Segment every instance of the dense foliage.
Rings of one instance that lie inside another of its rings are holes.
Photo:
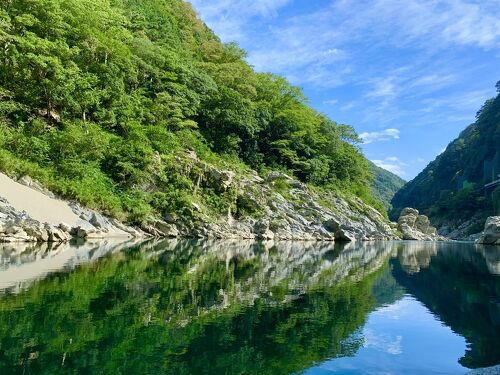
[[[381,202],[382,202],[386,211],[390,211],[392,207],[391,201],[397,191],[403,187],[405,183],[403,179],[396,175],[390,172],[371,163],[371,167],[373,172],[374,178],[372,185],[372,190],[373,196]]]
[[[271,168],[288,170],[303,181],[368,197],[371,174],[368,163],[357,147],[359,140],[352,127],[337,124],[309,107],[300,90],[278,76],[254,72],[244,59],[246,53],[232,43],[224,44],[199,20],[189,4],[179,0],[148,1],[134,0],[3,0],[0,6],[0,170],[33,175],[58,193],[115,216],[137,221],[150,213],[180,209],[192,200],[195,193],[205,205],[206,192],[195,192],[195,183],[178,170],[175,156],[187,149],[194,150],[202,159],[240,169],[248,166],[263,172]]]
[[[394,208],[393,213],[395,217],[400,209],[409,206],[422,210],[432,218],[436,223],[467,220],[476,215],[482,218],[491,214],[500,214],[500,190],[490,192],[484,190],[484,185],[496,180],[500,171],[500,94],[495,98],[487,101],[478,113],[476,121],[464,130],[457,139],[451,142],[443,153],[432,162],[414,179],[397,192],[392,201]],[[500,82],[496,85],[500,93]],[[475,229],[479,231],[480,227]]]

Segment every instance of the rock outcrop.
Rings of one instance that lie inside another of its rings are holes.
[[[142,229],[156,236],[169,237],[193,237],[200,238],[273,240],[354,241],[385,240],[398,238],[395,230],[380,213],[357,198],[345,199],[334,193],[312,191],[304,184],[290,176],[280,172],[272,172],[264,179],[254,172],[239,178],[225,171],[216,171],[213,167],[199,166],[199,170],[207,170],[209,182],[216,191],[231,191],[236,197],[235,204],[228,213],[215,220],[201,208],[197,212],[197,219],[192,221],[174,220],[169,216],[163,221],[156,219],[149,220]],[[198,159],[189,158],[197,163]]]
[[[446,223],[442,224],[438,229],[438,234],[453,240],[456,240],[472,242],[476,241],[481,235],[481,230],[484,225],[484,219],[476,216],[460,223]]]
[[[280,172],[272,172],[265,179],[251,171],[242,176],[231,171],[217,168],[198,159],[195,154],[191,153],[178,161],[203,172],[200,183],[207,184],[216,192],[234,197],[234,202],[226,214],[215,214],[196,202],[192,202],[192,207],[187,207],[182,216],[177,213],[165,213],[164,218],[152,217],[144,221],[139,229],[131,227],[74,203],[60,200],[33,179],[23,177],[15,181],[0,173],[1,181],[11,185],[9,191],[4,185],[0,189],[0,196],[7,197],[0,204],[0,242],[65,242],[72,238],[138,237],[147,235],[155,237],[170,238],[190,237],[199,238],[267,240],[362,241],[399,239],[394,226],[380,213],[356,197],[346,198],[332,192],[317,192],[290,176]],[[30,195],[30,205],[18,198],[21,194]]]
[[[491,245],[500,245],[500,216],[492,216],[487,219],[485,225],[484,231],[476,242],[476,243],[480,244]]]
[[[435,241],[442,241],[447,239],[437,234],[437,230],[431,224],[427,216],[423,215],[420,215],[419,211],[413,208],[404,208],[401,212],[397,225],[398,229],[402,234],[404,240],[412,240]]]

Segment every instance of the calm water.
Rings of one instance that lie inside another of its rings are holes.
[[[393,242],[340,245],[305,243],[258,244],[240,241],[236,242],[169,242],[138,244],[101,243],[76,246],[40,247],[0,245],[0,374],[339,374],[464,374],[472,369],[500,364],[500,248],[477,247],[471,244]]]

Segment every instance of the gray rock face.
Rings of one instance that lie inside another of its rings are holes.
[[[170,223],[157,219],[152,218],[142,225],[142,230],[156,237],[161,238],[174,238],[179,237],[179,232],[177,228],[174,224]]]
[[[448,222],[443,223],[441,227],[438,230],[438,234],[454,240],[471,241],[475,242],[480,236],[482,232],[477,233],[484,227],[484,219],[473,215],[470,219],[460,223]]]
[[[271,240],[274,239],[275,235],[269,228],[270,224],[268,220],[261,220],[254,225],[254,232],[256,236],[257,239],[267,240]]]
[[[403,240],[414,240],[437,241],[447,240],[445,238],[438,235],[436,229],[431,224],[427,216],[423,215],[420,215],[419,211],[413,208],[404,208],[401,212],[398,222],[398,229],[403,235]]]
[[[264,178],[254,171],[249,171],[243,176],[200,160],[193,151],[176,156],[176,161],[187,171],[195,169],[200,172],[197,176],[198,186],[208,186],[216,193],[236,197],[226,213],[221,213],[218,217],[200,202],[191,202],[190,207],[185,207],[189,214],[179,216],[174,213],[164,213],[163,218],[150,218],[140,226],[142,230],[156,237],[188,237],[195,238],[228,239],[316,241],[358,241],[399,239],[395,227],[381,214],[358,198],[343,198],[333,192],[316,192],[290,175],[280,172],[271,172]]]
[[[394,228],[381,214],[358,198],[343,198],[332,192],[315,192],[299,181],[290,176],[280,172],[272,172],[264,179],[255,172],[249,171],[244,178],[229,170],[219,169],[200,160],[191,151],[183,159],[179,157],[178,161],[192,167],[196,165],[204,174],[200,176],[200,183],[208,184],[215,192],[228,194],[238,198],[228,212],[217,218],[198,202],[193,202],[189,209],[194,219],[178,218],[174,215],[165,214],[164,219],[150,218],[143,223],[140,229],[127,226],[115,219],[109,218],[95,211],[87,209],[74,202],[69,204],[70,208],[79,219],[70,225],[66,223],[42,223],[32,219],[26,212],[18,212],[4,200],[0,200],[0,242],[15,242],[19,241],[38,242],[65,242],[72,238],[91,239],[99,239],[109,237],[133,237],[150,236],[167,238],[184,237],[230,239],[352,241],[386,240],[399,238]],[[22,183],[44,194],[53,195],[32,179],[25,177]],[[429,223],[422,218],[417,221],[419,226],[429,232]]]
[[[492,216],[487,219],[485,225],[484,231],[476,242],[476,243],[480,244],[493,245],[500,245],[500,216]]]
[[[253,172],[244,177],[222,178],[214,178],[214,176],[227,176],[226,171],[214,172],[213,167],[199,167],[210,175],[204,179],[220,184],[213,187],[215,191],[225,191],[233,189],[238,200],[228,213],[215,220],[200,207],[197,222],[169,221],[177,230],[180,237],[231,239],[286,240],[305,241],[362,241],[392,239],[398,238],[395,230],[380,213],[357,198],[345,199],[334,193],[325,192],[317,193],[311,190],[304,184],[290,176],[280,172],[272,172],[264,179]],[[159,236],[157,225],[146,225],[141,228],[154,236]],[[196,159],[189,158],[190,162],[202,163]],[[239,202],[244,205],[243,210],[238,207]],[[229,179],[231,184],[226,184]]]

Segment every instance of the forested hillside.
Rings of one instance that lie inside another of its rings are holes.
[[[495,97],[487,101],[477,114],[476,122],[467,127],[446,149],[415,178],[398,191],[392,201],[394,208],[392,213],[395,217],[400,209],[409,206],[422,210],[438,225],[443,224],[455,225],[473,218],[477,218],[478,225],[470,231],[480,231],[485,217],[495,213],[500,215],[500,188],[485,190],[484,186],[499,178],[500,170],[500,94]],[[500,81],[496,87],[500,93]]]
[[[182,211],[194,202],[211,212],[225,213],[236,197],[223,195],[202,184],[195,172],[188,174],[180,166],[178,157],[189,150],[206,162],[243,173],[251,167],[262,174],[271,169],[282,170],[294,175],[302,181],[322,188],[360,196],[376,205],[369,188],[372,175],[369,164],[358,148],[359,139],[351,126],[338,124],[312,109],[299,89],[278,76],[254,72],[244,59],[246,53],[234,44],[223,44],[199,19],[189,4],[180,0],[149,1],[137,0],[2,0],[0,8],[0,171],[31,175],[62,196],[74,199],[113,216],[137,222],[150,215]]]
[[[392,209],[391,201],[397,191],[403,187],[405,183],[403,179],[396,175],[391,172],[379,167],[372,163],[371,164],[372,170],[374,175],[374,179],[372,183],[372,192],[375,198],[381,201],[388,212]]]

